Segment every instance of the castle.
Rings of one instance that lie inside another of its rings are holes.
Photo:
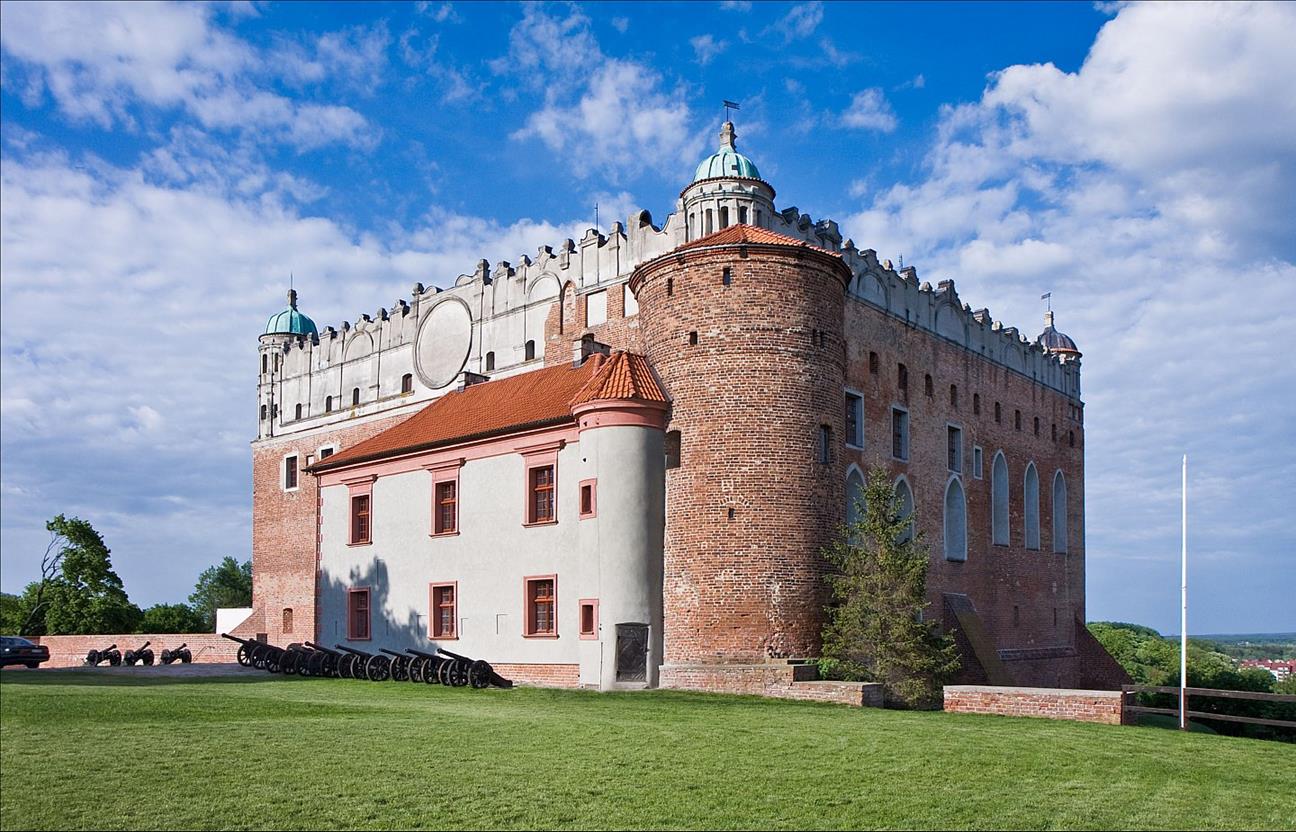
[[[775,190],[736,147],[734,126],[725,122],[717,151],[701,162],[662,227],[646,212],[512,263],[480,263],[446,290],[416,284],[409,299],[322,331],[298,309],[295,294],[260,336],[259,429],[253,449],[254,630],[271,641],[349,642],[370,649],[439,646],[486,659],[519,681],[565,686],[791,690],[804,673],[795,660],[816,656],[826,603],[821,552],[846,517],[870,467],[884,467],[932,548],[928,612],[957,633],[967,682],[1102,687],[1111,661],[1084,629],[1084,439],[1079,350],[1051,321],[1034,340],[963,303],[950,280],[934,286],[842,238],[836,223],[775,206]]]

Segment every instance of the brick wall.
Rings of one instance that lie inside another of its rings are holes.
[[[579,686],[579,664],[569,664],[491,663],[494,670],[501,676],[515,683],[541,687],[568,688],[575,688]]]
[[[192,653],[194,663],[223,663],[235,661],[239,644],[212,634],[127,634],[123,635],[75,635],[34,637],[30,640],[49,648],[51,657],[42,667],[71,667],[83,665],[87,653],[93,649],[102,649],[114,643],[124,656],[127,650],[135,650],[148,640],[155,655],[155,663],[159,663],[163,649],[174,649],[185,643]]]
[[[667,470],[664,605],[665,662],[672,665],[705,662],[752,663],[770,658],[817,654],[825,599],[821,550],[840,521],[844,480],[837,473],[841,457],[834,441],[831,464],[818,463],[819,426],[828,425],[835,439],[843,434],[842,388],[844,365],[841,312],[848,273],[836,257],[799,249],[734,245],[673,253],[637,269],[631,281],[640,305],[640,322],[648,355],[673,402],[668,431],[680,431],[680,465]],[[729,268],[732,282],[724,286],[722,272]]]
[[[1117,725],[1121,723],[1121,692],[1111,691],[1011,687],[970,686],[948,686],[944,688],[944,710],[948,712],[1048,718]]]
[[[626,284],[614,284],[607,287],[607,317],[605,322],[592,327],[586,326],[586,302],[588,293],[578,294],[575,285],[568,281],[561,291],[560,301],[550,308],[545,325],[544,364],[548,366],[572,362],[572,343],[586,334],[592,334],[595,340],[616,349],[639,353],[645,352],[639,314],[626,315],[626,298],[631,292]]]
[[[882,707],[883,701],[881,685],[871,683],[830,681],[802,678],[801,667],[789,664],[764,663],[745,665],[698,664],[694,665],[664,665],[661,671],[660,687],[704,692],[743,694],[808,701],[831,702],[856,706]]]

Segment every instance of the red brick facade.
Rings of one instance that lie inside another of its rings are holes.
[[[1121,724],[1121,693],[1116,691],[975,686],[949,686],[944,689],[944,710],[948,712],[1010,716],[1036,717],[1117,725]]]
[[[227,663],[236,661],[239,644],[212,634],[128,634],[124,635],[75,635],[34,637],[30,640],[50,648],[50,660],[41,667],[73,667],[83,665],[87,653],[93,649],[102,649],[115,642],[123,655],[128,650],[136,649],[146,642],[150,642],[149,648],[155,652],[155,662],[160,663],[160,658],[163,650],[177,648],[184,643],[191,652],[195,663]]]
[[[670,665],[662,669],[661,687],[706,692],[723,692],[808,701],[826,702],[856,706],[880,707],[884,704],[881,684],[817,680],[812,666],[770,662],[750,665],[728,664]]]
[[[575,688],[579,686],[579,664],[492,663],[492,667],[501,676],[519,684],[541,687],[568,688]]]
[[[831,440],[827,464],[819,459],[821,425],[836,439],[843,435],[842,391],[845,366],[842,314],[849,271],[836,255],[784,246],[734,244],[676,252],[639,267],[630,281],[640,304],[640,321],[647,353],[673,402],[668,431],[679,431],[679,466],[666,470],[667,510],[665,541],[664,631],[666,664],[705,662],[742,663],[817,653],[825,600],[821,551],[835,530],[843,503],[840,448]]]

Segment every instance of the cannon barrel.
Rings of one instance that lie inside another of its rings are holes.
[[[373,656],[373,654],[343,645],[339,644],[335,645],[338,650],[358,656],[358,657],[369,658]]]
[[[384,648],[380,648],[380,652],[395,657],[407,660],[408,656],[404,654]]]
[[[245,639],[226,633],[220,633],[221,637],[238,643],[245,646],[256,644],[260,644],[262,642],[257,642],[253,640]]]
[[[406,648],[406,652],[419,657],[429,659],[440,659],[440,657],[434,654],[411,648]]]
[[[331,649],[310,641],[305,641],[304,645],[312,649],[331,655],[336,656],[341,655],[335,650]]]
[[[150,646],[151,641],[145,641],[140,647],[136,648],[135,652],[137,653],[141,652]]]
[[[105,652],[109,650],[117,649],[117,644],[113,643],[107,647],[100,650],[100,652]]]
[[[183,643],[176,648],[172,648],[174,653],[187,648],[187,643]]]
[[[474,661],[473,659],[454,653],[439,647],[437,652],[456,660],[465,661],[470,663]]]

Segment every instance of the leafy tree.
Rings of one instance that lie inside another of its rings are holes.
[[[826,578],[834,596],[823,635],[822,671],[830,677],[881,682],[888,701],[915,707],[932,707],[940,703],[941,685],[957,671],[960,662],[953,638],[936,630],[936,622],[923,619],[930,552],[920,533],[912,534],[912,517],[906,517],[884,470],[871,470],[853,521],[842,527],[837,540],[823,552],[837,570]]]
[[[193,592],[189,597],[190,606],[203,617],[206,632],[215,629],[216,608],[247,607],[252,604],[252,565],[250,560],[241,564],[233,557],[226,556],[220,563],[202,571]]]
[[[186,604],[179,603],[175,604],[157,604],[145,610],[138,631],[145,633],[199,633],[208,632],[205,616]]]
[[[0,592],[0,634],[10,635],[19,633],[25,618],[21,596]]]
[[[119,577],[112,568],[109,550],[102,537],[89,522],[59,514],[46,524],[53,538],[42,560],[42,579],[28,586],[20,602],[26,615],[22,630],[23,635],[92,634],[132,632],[141,615],[139,608],[131,604]]]

